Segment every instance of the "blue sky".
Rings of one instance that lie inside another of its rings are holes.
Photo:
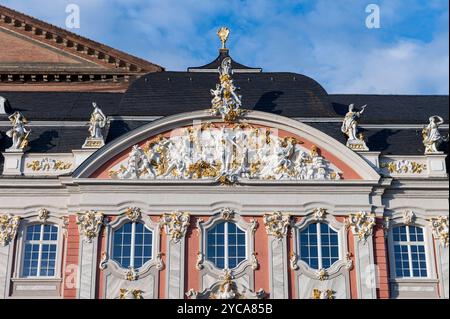
[[[447,0],[300,0],[296,1],[270,0],[40,0],[0,0],[2,4],[64,28],[67,15],[65,9],[68,4],[76,4],[80,6],[81,28],[71,31],[164,66],[169,70],[184,70],[188,67],[206,64],[217,56],[218,40],[215,33],[219,26],[226,25],[232,30],[228,46],[234,59],[248,66],[262,67],[266,71],[289,71],[308,75],[322,84],[329,93],[416,94],[449,94],[449,5]],[[365,24],[366,16],[365,7],[372,3],[379,5],[381,14],[381,29],[368,29]]]

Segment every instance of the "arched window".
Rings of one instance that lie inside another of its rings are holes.
[[[55,275],[56,262],[57,258],[58,234],[58,226],[46,224],[34,224],[26,227],[25,235],[23,260],[22,265],[22,277],[54,277]]]
[[[119,263],[120,266],[126,268],[139,268],[152,258],[153,236],[153,232],[143,224],[138,222],[139,223],[126,223],[124,224],[114,232],[113,239],[113,252],[112,259]]]
[[[400,226],[392,228],[392,235],[394,252],[395,274],[396,278],[411,277],[428,277],[427,268],[427,264],[423,229],[420,227],[412,226],[408,226]]]
[[[300,253],[300,259],[306,263],[313,269],[317,269],[328,268],[339,260],[339,241],[338,232],[334,230],[326,223],[312,223],[299,232],[298,250]]]
[[[232,269],[238,266],[243,261],[246,259],[246,232],[243,230],[233,222],[220,222],[207,231],[207,241],[206,245],[207,249],[207,259],[213,263],[217,267],[223,269]]]

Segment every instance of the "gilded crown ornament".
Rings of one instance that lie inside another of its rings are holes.
[[[20,218],[19,216],[15,216],[8,214],[2,214],[4,215],[0,215],[0,245],[4,247],[14,240],[18,230],[20,222]]]
[[[221,49],[226,49],[226,43],[228,39],[230,32],[229,28],[225,27],[222,27],[218,29],[217,34],[221,42]]]

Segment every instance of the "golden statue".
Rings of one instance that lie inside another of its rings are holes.
[[[222,48],[220,49],[226,49],[226,43],[230,32],[229,28],[225,27],[221,27],[217,32],[217,34],[222,44]]]

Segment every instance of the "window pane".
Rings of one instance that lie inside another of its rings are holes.
[[[27,226],[25,232],[24,251],[22,265],[22,276],[27,277],[51,277],[55,275],[58,228],[57,226],[48,224],[45,225],[37,224]]]
[[[395,273],[397,277],[427,277],[425,246],[423,234],[423,230],[421,227],[411,226],[400,226],[393,229],[395,269]],[[399,233],[399,237],[395,235]]]
[[[216,225],[207,232],[207,244],[206,242],[207,250],[207,259],[209,260],[219,268],[225,268],[224,256],[225,258],[225,240],[224,227],[225,223],[223,222]]]

